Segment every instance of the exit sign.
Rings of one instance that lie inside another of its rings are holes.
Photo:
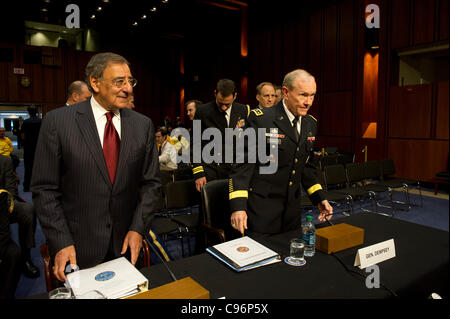
[[[24,68],[14,68],[13,71],[14,74],[19,74],[23,75],[25,72]]]

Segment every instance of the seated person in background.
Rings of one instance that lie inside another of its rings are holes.
[[[159,162],[161,170],[177,170],[177,151],[175,147],[168,141],[167,137],[167,130],[165,127],[161,127],[156,130],[155,135],[156,141],[158,145],[159,155]]]
[[[2,234],[0,253],[0,259],[13,258],[7,261],[13,263],[10,267],[16,267],[15,271],[2,268],[0,278],[6,272],[13,282],[15,279],[16,271],[20,272],[23,271],[24,275],[30,278],[37,278],[40,274],[39,269],[32,263],[30,251],[35,245],[36,216],[33,205],[27,203],[18,201],[14,201],[12,212],[7,214],[6,219],[4,210],[7,205],[8,209],[10,204],[6,205],[5,195],[1,195],[0,207],[2,216],[0,226]],[[0,188],[9,192],[13,198],[17,198],[18,194],[16,178],[14,173],[11,159],[0,154]],[[19,223],[19,242],[20,246],[19,253],[20,258],[16,261],[16,247],[12,243],[8,241],[9,233],[9,223]],[[5,292],[1,291],[0,296]],[[7,256],[12,253],[12,257]]]
[[[7,137],[5,135],[5,129],[4,127],[0,127],[0,154],[6,156],[10,156],[10,155],[13,151],[13,146],[11,140]]]

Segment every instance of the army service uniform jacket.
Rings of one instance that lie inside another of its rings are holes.
[[[284,109],[282,100],[277,106],[263,110],[253,109],[248,117],[246,130],[264,128],[266,138],[265,147],[270,160],[263,162],[257,157],[256,163],[235,164],[230,175],[229,186],[230,213],[240,210],[246,210],[248,231],[266,234],[272,234],[300,228],[301,224],[301,186],[305,191],[313,204],[316,205],[326,198],[316,175],[316,167],[312,164],[314,143],[317,130],[316,120],[312,116],[308,115],[301,117],[301,129],[299,141],[295,137],[294,129]],[[270,161],[276,161],[277,169],[274,174],[261,174],[260,169],[268,165]],[[278,146],[278,156],[276,159],[271,153],[275,145],[268,142],[271,137]],[[262,146],[258,144],[256,149]]]
[[[229,125],[228,125],[223,113],[219,108],[215,100],[208,103],[198,106],[195,115],[194,120],[200,120],[202,133],[209,128],[216,128],[220,131],[221,137],[221,151],[216,154],[218,159],[210,163],[205,163],[202,158],[202,162],[193,162],[192,168],[193,178],[196,179],[206,176],[208,182],[211,180],[208,175],[208,170],[205,171],[205,166],[215,169],[219,166],[231,168],[231,163],[226,163],[225,155],[226,149],[233,152],[233,158],[235,157],[233,145],[225,145],[225,129],[229,128],[233,129],[238,128],[242,128],[245,126],[246,120],[250,112],[250,107],[233,101],[231,111]],[[194,157],[193,153],[195,150],[193,143],[201,143],[201,150],[212,140],[203,140],[200,142],[197,137],[193,136],[194,141],[191,141],[191,154],[193,159]]]

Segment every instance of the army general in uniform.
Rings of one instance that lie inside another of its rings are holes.
[[[301,228],[301,200],[302,186],[313,204],[319,208],[319,220],[324,221],[331,218],[333,210],[325,196],[316,174],[316,168],[312,163],[314,142],[317,131],[316,119],[307,113],[313,102],[316,91],[316,83],[314,77],[304,70],[295,70],[286,75],[283,82],[283,99],[274,107],[262,110],[258,109],[252,110],[247,120],[246,130],[252,129],[265,131],[265,136],[275,140],[278,147],[278,156],[270,156],[268,161],[276,161],[277,167],[275,174],[265,174],[261,169],[269,164],[259,158],[254,164],[247,160],[242,164],[234,164],[229,181],[229,192],[231,219],[231,226],[242,233],[246,230],[248,235],[274,234]],[[266,143],[266,151],[274,146]]]

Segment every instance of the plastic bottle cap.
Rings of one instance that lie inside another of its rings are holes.
[[[307,221],[312,221],[313,218],[311,217],[313,216],[307,215],[306,218]]]

